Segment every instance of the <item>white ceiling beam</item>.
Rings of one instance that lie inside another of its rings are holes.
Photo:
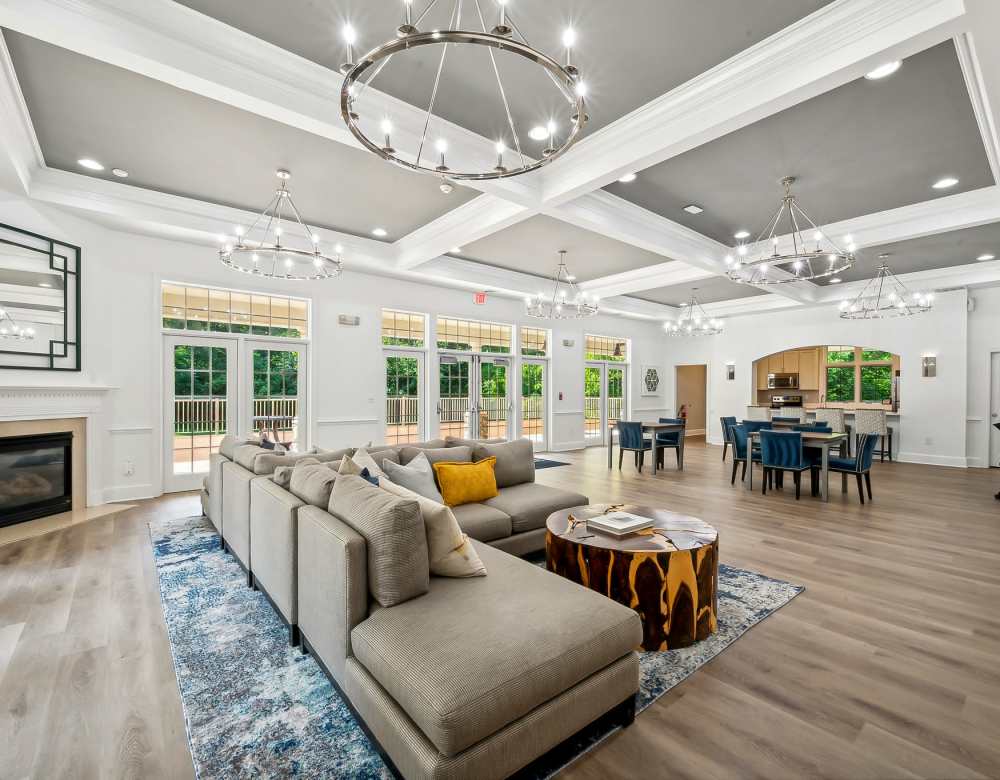
[[[615,181],[624,174],[640,171],[855,79],[886,59],[901,59],[957,34],[966,10],[962,0],[837,0],[645,105],[581,141],[574,149],[544,170],[544,201],[549,206],[566,202]]]
[[[716,273],[678,261],[673,261],[590,280],[577,285],[583,290],[603,298],[618,295],[627,295],[633,293],[681,284],[686,284],[716,277]]]
[[[992,110],[984,77],[976,51],[976,45],[972,32],[965,32],[955,37],[954,41],[958,58],[980,132],[991,171],[995,182],[1000,182],[1000,138],[998,134],[996,117]],[[997,35],[997,31],[983,31],[987,35],[991,33]]]
[[[0,124],[0,153],[6,157],[21,187],[21,194],[27,195],[34,172],[44,166],[44,159],[30,120],[26,104],[17,79],[5,40],[0,32],[0,117],[4,117]]]

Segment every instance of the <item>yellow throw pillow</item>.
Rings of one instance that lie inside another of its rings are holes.
[[[446,505],[451,507],[486,500],[497,496],[498,492],[495,475],[496,456],[492,456],[474,463],[440,462],[432,464]]]

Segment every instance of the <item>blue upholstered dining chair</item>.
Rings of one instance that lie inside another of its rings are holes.
[[[776,483],[780,485],[780,475],[785,471],[792,471],[796,492],[796,500],[800,499],[801,485],[801,476],[804,471],[810,471],[812,488],[815,493],[815,479],[812,473],[812,461],[803,456],[802,433],[797,431],[762,430],[760,434],[761,444],[761,462],[764,472],[762,483],[762,494],[767,492],[767,476],[772,473],[778,473]]]
[[[793,429],[794,431],[803,432],[833,433],[833,429],[826,425],[815,424],[813,425],[796,425]]]
[[[619,469],[622,468],[623,455],[626,450],[634,453],[636,469],[641,473],[645,451],[652,450],[652,439],[643,436],[642,423],[638,422],[618,421],[617,425],[619,433]]]
[[[663,454],[665,449],[673,448],[676,454],[679,467],[681,463],[680,441],[681,433],[678,431],[671,432],[662,432],[657,434],[658,454],[658,467],[662,467],[664,456]],[[686,420],[679,418],[659,418],[659,423],[686,424]]]
[[[774,416],[771,421],[775,423],[787,423],[798,424],[802,421],[797,417],[788,417]]]
[[[880,434],[872,433],[865,433],[858,436],[858,445],[854,457],[829,457],[829,468],[831,472],[847,473],[856,475],[858,491],[861,504],[865,503],[864,490],[862,484],[863,477],[869,500],[872,500],[870,473],[874,452],[880,441]]]
[[[738,466],[742,463],[742,474],[741,479],[745,479],[748,464],[760,463],[760,454],[756,451],[751,452],[748,460],[748,452],[749,432],[745,423],[730,426],[726,429],[734,455],[731,484],[735,484],[736,474]]]
[[[734,415],[730,417],[724,416],[720,418],[722,428],[724,445],[723,456],[723,461],[725,461],[730,443],[730,437],[728,428],[737,424],[737,419]]]

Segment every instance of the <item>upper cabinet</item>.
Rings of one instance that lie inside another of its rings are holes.
[[[756,388],[760,390],[768,390],[768,374],[799,374],[799,390],[819,390],[820,374],[819,370],[820,356],[820,347],[792,350],[775,354],[762,358],[756,362]]]
[[[796,354],[798,362],[799,386],[800,390],[819,390],[820,373],[819,372],[819,358],[820,348],[812,348],[810,349],[798,350]]]

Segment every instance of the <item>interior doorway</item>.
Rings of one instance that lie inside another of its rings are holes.
[[[707,365],[703,364],[677,365],[675,379],[675,414],[680,416],[686,413],[687,423],[685,437],[705,436],[707,432]]]
[[[990,437],[989,456],[989,465],[995,468],[1000,466],[1000,431],[995,427],[1000,421],[1000,352],[994,352],[991,356],[991,379],[989,433]]]

